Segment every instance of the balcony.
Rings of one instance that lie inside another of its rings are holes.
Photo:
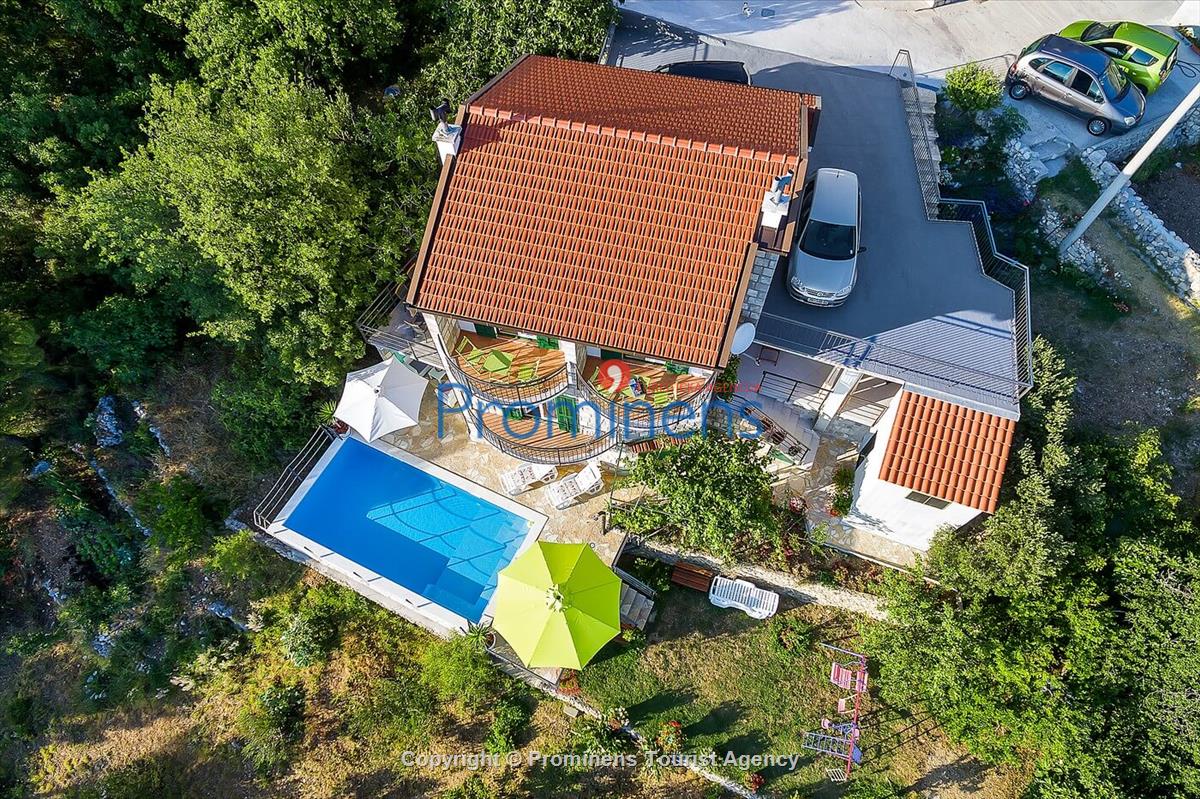
[[[683,408],[676,403],[682,403],[696,411],[698,417],[702,418],[705,405],[710,398],[715,374],[705,377],[697,376],[666,365],[635,361],[622,361],[630,370],[630,380],[637,379],[645,386],[645,392],[640,396],[628,385],[616,396],[602,387],[598,380],[601,363],[607,359],[588,357],[580,373],[585,398],[595,403],[605,415],[626,426],[636,434],[637,430],[652,431],[656,425],[661,426],[663,410],[671,406],[670,419],[682,422]]]
[[[570,376],[565,356],[559,349],[542,345],[552,343],[544,339],[534,340],[521,337],[493,337],[460,330],[458,339],[448,343],[451,370],[457,380],[468,386],[476,396],[505,404],[534,404],[551,398],[568,387]]]
[[[523,461],[561,465],[586,461],[613,447],[618,439],[608,425],[597,425],[595,419],[583,417],[588,416],[581,410],[576,424],[559,424],[535,413],[520,419],[500,413],[485,413],[482,417],[481,435],[498,449]]]

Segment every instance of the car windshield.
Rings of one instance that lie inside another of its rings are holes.
[[[1081,35],[1081,40],[1087,42],[1110,38],[1114,33],[1117,25],[1106,25],[1097,22],[1087,27]]]
[[[1115,100],[1119,100],[1128,92],[1129,82],[1124,74],[1114,63],[1110,61],[1105,71],[1102,79],[1105,95],[1109,98]]]
[[[855,254],[855,229],[851,226],[832,224],[812,219],[806,227],[799,246],[802,251],[814,257],[827,260],[847,260]]]

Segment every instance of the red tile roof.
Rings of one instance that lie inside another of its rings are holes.
[[[540,57],[526,57],[471,100],[465,111],[463,140],[451,172],[410,301],[423,310],[706,367],[718,365],[730,326],[735,323],[749,245],[756,237],[761,200],[773,177],[798,166],[802,104],[816,99],[793,93]]]
[[[991,513],[995,510],[1016,423],[1012,420],[904,390],[901,395],[896,417],[883,459],[880,476],[883,480],[948,501]]]

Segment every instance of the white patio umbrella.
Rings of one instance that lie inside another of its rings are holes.
[[[336,418],[346,423],[368,441],[373,441],[383,435],[416,425],[424,392],[430,383],[407,365],[391,357],[381,363],[348,374],[342,395],[334,414]]]

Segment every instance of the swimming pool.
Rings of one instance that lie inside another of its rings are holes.
[[[497,574],[534,538],[544,522],[544,516],[395,447],[347,438],[335,441],[286,509],[280,527],[302,539],[301,547],[324,561],[333,556],[345,571],[378,589],[380,581],[408,604],[429,611],[428,602],[450,612],[449,622],[480,622],[497,585]],[[291,545],[297,544],[273,529],[272,534]],[[446,623],[445,613],[437,620]]]

